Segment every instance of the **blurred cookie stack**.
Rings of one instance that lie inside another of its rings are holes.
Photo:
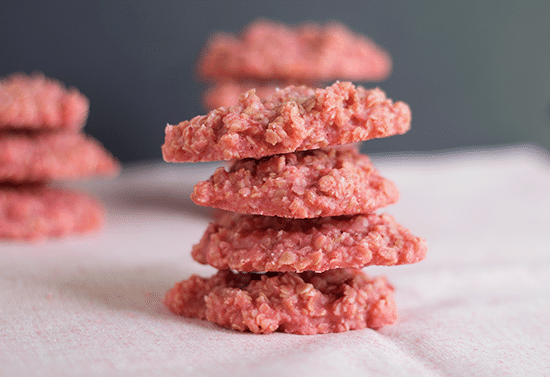
[[[382,81],[390,75],[392,66],[390,55],[382,48],[365,36],[354,33],[341,23],[333,22],[325,24],[305,23],[295,26],[289,26],[278,22],[262,19],[252,23],[238,36],[222,32],[213,34],[206,44],[198,61],[197,71],[200,78],[212,84],[203,95],[203,103],[207,110],[235,104],[241,94],[253,88],[258,96],[263,99],[274,93],[276,88],[291,85],[304,85],[312,87],[321,87],[336,80],[346,80],[363,82]]]
[[[120,164],[99,142],[82,132],[88,116],[89,100],[75,88],[67,88],[60,82],[37,73],[30,75],[18,73],[0,79],[0,239],[30,240],[89,232],[99,229],[103,223],[104,211],[101,205],[87,195],[51,185],[53,181],[73,180],[97,176],[114,176],[120,172]]]
[[[165,303],[176,314],[204,319],[232,329],[262,333],[281,331],[300,334],[339,332],[367,327],[378,328],[394,322],[397,316],[392,287],[384,277],[370,278],[360,269],[370,265],[393,265],[419,262],[426,256],[427,246],[422,238],[416,237],[387,214],[377,215],[375,210],[398,201],[398,191],[393,183],[379,175],[367,156],[361,155],[353,144],[365,140],[401,134],[410,128],[410,109],[405,103],[390,101],[380,89],[367,90],[347,82],[338,82],[324,89],[289,86],[262,100],[251,90],[242,95],[234,106],[222,107],[174,126],[167,126],[163,155],[168,162],[188,162],[226,160],[233,161],[227,170],[221,166],[209,180],[196,184],[191,198],[198,204],[225,210],[209,226],[199,243],[193,247],[192,256],[196,261],[216,267],[220,271],[210,279],[194,275],[176,285],[166,294]]]

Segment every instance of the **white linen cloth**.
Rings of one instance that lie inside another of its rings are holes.
[[[199,240],[207,226],[209,210],[195,206],[189,198],[193,185],[213,172],[215,164],[173,164],[154,162],[126,168],[121,177],[110,181],[93,181],[77,186],[100,197],[108,211],[107,223],[100,234],[34,243],[0,242],[0,376],[277,376],[550,376],[550,160],[547,152],[528,145],[417,155],[373,156],[373,161],[382,174],[394,181],[402,193],[399,203],[379,211],[391,214],[414,233],[427,239],[429,249],[427,259],[415,265],[365,268],[369,275],[386,275],[396,289],[399,321],[376,332],[370,329],[327,335],[302,336],[279,333],[260,335],[230,331],[204,321],[179,317],[170,313],[162,304],[163,295],[174,283],[197,273],[209,277],[215,269],[195,263],[190,256],[191,246]]]

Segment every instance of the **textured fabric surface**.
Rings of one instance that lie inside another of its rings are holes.
[[[189,195],[195,182],[210,176],[218,164],[167,164],[161,162],[129,167],[116,180],[83,183],[78,185],[103,199],[109,215],[102,234],[31,244],[0,242],[0,376],[218,376],[222,375],[379,376],[550,376],[550,246],[550,159],[547,154],[525,146],[488,150],[456,151],[451,153],[415,156],[371,156],[378,170],[400,188],[400,202],[385,209],[415,234],[427,239],[429,251],[426,259],[418,264],[392,267],[365,267],[370,276],[385,275],[394,287],[399,317],[397,323],[375,331],[367,329],[336,334],[301,336],[277,333],[265,336],[231,331],[206,322],[172,315],[162,304],[163,294],[177,282],[194,273],[210,277],[216,270],[191,261],[191,246],[199,241],[209,222],[210,210],[193,205]]]

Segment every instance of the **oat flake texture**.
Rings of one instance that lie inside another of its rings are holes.
[[[237,104],[230,107],[222,107],[177,125],[168,125],[165,130],[165,142],[162,148],[164,160],[170,162],[188,162],[258,158],[284,153],[322,148],[327,146],[344,144],[405,133],[410,128],[411,114],[407,104],[387,99],[385,93],[379,88],[368,90],[360,86],[356,87],[351,82],[337,82],[331,86],[321,89],[290,86],[280,90],[267,99],[261,100],[252,90],[241,96]]]
[[[380,176],[367,156],[359,153],[355,147],[338,148],[330,148],[271,156],[261,159],[245,159],[235,161],[227,170],[220,166],[209,180],[200,182],[195,186],[191,197],[196,204],[242,213],[295,218],[306,218],[347,215],[372,212],[380,208],[397,202],[399,196],[397,188],[392,182]]]
[[[337,268],[360,268],[370,265],[394,265],[415,263],[425,258],[427,249],[425,240],[415,236],[408,230],[394,220],[391,215],[385,214],[379,215],[375,214],[307,219],[288,219],[273,217],[246,215],[225,211],[218,219],[210,224],[199,243],[193,247],[192,256],[198,262],[210,265],[218,269],[231,269],[242,272],[265,271],[311,271],[320,272]]]
[[[235,273],[229,270],[222,270],[210,278],[204,278],[194,275],[188,279],[176,284],[165,296],[165,303],[172,312],[183,316],[204,319],[230,329],[266,334],[276,331],[299,334],[314,334],[340,332],[368,327],[376,329],[395,322],[397,318],[393,294],[393,288],[384,277],[369,278],[361,270],[345,269],[338,269],[319,274],[308,272],[299,274],[288,272],[261,274]]]

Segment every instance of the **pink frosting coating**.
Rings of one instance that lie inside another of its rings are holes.
[[[164,160],[171,162],[188,162],[241,159],[250,157],[259,158],[276,154],[315,149],[405,133],[410,128],[411,114],[408,105],[402,102],[393,103],[380,88],[368,90],[360,86],[356,87],[351,82],[337,82],[331,86],[321,89],[290,86],[278,91],[268,99],[262,100],[252,90],[241,96],[238,103],[234,106],[218,108],[203,116],[199,116],[176,125],[168,125],[165,130],[165,142],[162,148]]]
[[[230,329],[266,334],[276,331],[305,335],[348,331],[367,327],[376,329],[395,322],[397,318],[396,307],[393,298],[393,288],[384,277],[369,278],[361,270],[345,269],[336,269],[320,274],[308,272],[299,274],[290,272],[285,273],[261,274],[235,273],[229,270],[222,270],[210,278],[204,278],[194,275],[188,279],[176,284],[165,296],[165,303],[172,312],[182,316],[204,319]]]

